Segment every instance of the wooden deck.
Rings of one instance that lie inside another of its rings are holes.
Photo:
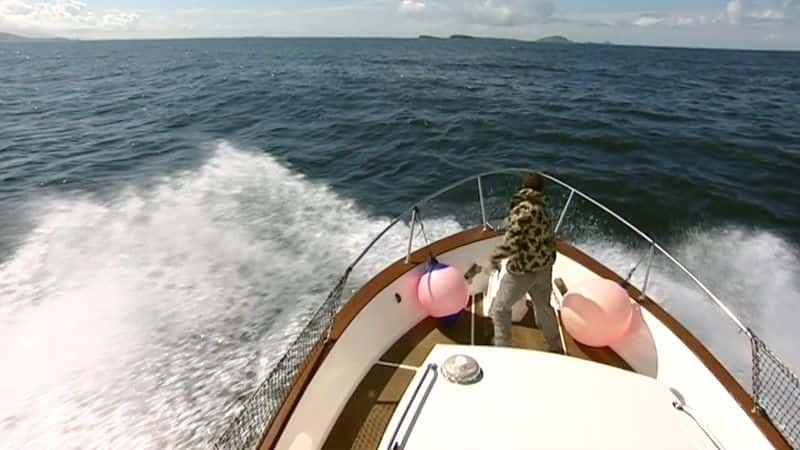
[[[421,365],[433,347],[438,344],[491,345],[493,336],[493,325],[490,318],[474,315],[471,311],[481,311],[482,296],[478,295],[473,309],[472,300],[465,310],[453,323],[447,324],[432,318],[427,318],[410,330],[393,345],[369,371],[351,396],[328,436],[323,449],[373,449],[377,448],[396,407],[414,374],[414,369]],[[541,332],[536,328],[533,313],[530,308],[525,316],[512,326],[512,346],[526,349],[546,351],[545,341]],[[610,365],[627,370],[633,370],[609,348],[592,348],[584,346],[566,336],[567,355]]]

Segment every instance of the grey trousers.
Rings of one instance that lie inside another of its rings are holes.
[[[532,273],[518,274],[508,272],[504,275],[491,309],[491,314],[494,325],[494,346],[511,346],[512,306],[528,292],[532,298],[537,325],[543,333],[550,351],[561,352],[561,341],[555,312],[550,303],[552,291],[552,265]]]

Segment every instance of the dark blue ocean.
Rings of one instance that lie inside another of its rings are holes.
[[[800,53],[579,45],[552,45],[485,40],[302,39],[0,43],[0,448],[196,448],[218,433],[228,414],[252,391],[361,247],[411,202],[465,176],[509,166],[537,168],[565,180],[614,209],[662,243],[702,279],[791,364],[800,368],[796,327],[800,316]],[[652,288],[666,306],[712,347],[744,383],[749,376],[747,342],[683,278],[665,269]],[[640,241],[578,205],[564,230],[583,248],[622,273],[640,258]],[[431,237],[444,235],[480,221],[476,188],[470,184],[420,212]],[[403,223],[372,251],[355,280],[362,280],[403,253],[409,227]],[[486,185],[492,217],[500,217],[515,179],[500,177]],[[553,191],[551,207],[560,207],[564,194]]]

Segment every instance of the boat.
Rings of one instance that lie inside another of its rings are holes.
[[[482,173],[451,184],[411,206],[364,247],[254,393],[229,414],[231,420],[212,442],[214,448],[307,449],[379,448],[384,449],[486,449],[665,448],[734,449],[798,448],[800,441],[800,383],[797,377],[760,337],[687,268],[651,237],[592,197],[552,175],[544,174],[550,188],[561,191],[558,211],[550,200],[557,241],[551,305],[559,311],[570,288],[601,278],[615,282],[625,291],[639,324],[623,342],[610,346],[588,346],[571,337],[558,317],[563,354],[546,351],[542,335],[525,301],[515,304],[511,348],[491,345],[492,324],[489,313],[501,273],[480,269],[503,236],[503,227],[488,209],[499,190],[488,185],[499,177],[518,179],[531,169],[510,168]],[[750,345],[752,386],[746,386],[692,333],[647,292],[656,257],[687,277],[705,295],[719,315],[729,321]],[[580,213],[601,216],[631,232],[641,243],[641,258],[623,277],[564,237],[568,214],[578,199],[593,211]],[[463,310],[446,321],[429,316],[413,297],[412,283],[433,259],[463,272],[469,298]],[[422,216],[425,206],[454,192],[474,196],[476,216],[470,226],[412,249],[413,240],[426,233]],[[391,230],[408,229],[408,245],[395,261],[351,288],[354,270]]]

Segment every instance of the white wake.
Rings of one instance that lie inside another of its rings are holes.
[[[149,190],[128,189],[104,204],[95,198],[55,197],[40,200],[32,209],[36,226],[11,258],[0,266],[0,448],[196,448],[221,431],[228,408],[255,388],[282,350],[366,243],[388,224],[387,218],[372,218],[322,184],[308,180],[266,154],[239,150],[223,141],[201,168],[170,177]],[[408,227],[402,224],[380,241],[354,274],[361,278],[405,254]],[[426,224],[444,234],[456,231],[459,225],[453,220],[433,220]]]

